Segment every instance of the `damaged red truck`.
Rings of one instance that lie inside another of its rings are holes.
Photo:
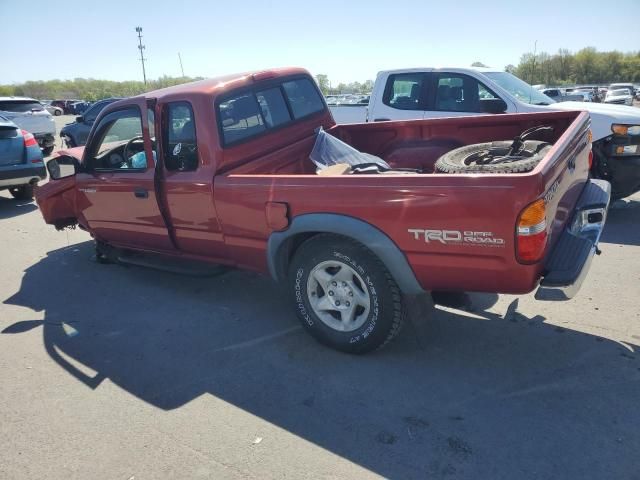
[[[342,351],[363,353],[384,345],[398,333],[410,297],[436,290],[475,291],[520,294],[535,290],[538,299],[563,300],[573,297],[587,273],[605,222],[610,194],[609,183],[588,179],[591,149],[588,113],[558,112],[336,125],[313,79],[304,69],[288,68],[218,78],[168,88],[112,103],[97,118],[85,147],[61,151],[47,163],[51,180],[37,189],[36,198],[46,222],[60,228],[77,225],[94,237],[99,261],[124,261],[137,256],[222,265],[268,273],[286,288],[302,324],[317,340]],[[540,136],[552,145],[533,169],[523,173],[437,173],[433,164],[445,153],[462,146],[514,138],[527,129],[542,125],[549,127]],[[327,170],[319,173],[309,157],[320,129],[359,150],[385,160],[393,170],[369,174]]]

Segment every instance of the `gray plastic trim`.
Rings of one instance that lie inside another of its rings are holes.
[[[287,240],[299,234],[311,232],[318,233],[332,233],[351,238],[361,243],[371,250],[384,264],[397,283],[402,292],[407,295],[418,295],[424,293],[424,289],[419,284],[405,256],[394,242],[385,234],[377,228],[359,219],[339,214],[319,213],[317,214],[306,214],[294,218],[289,228],[285,231],[272,233],[267,243],[267,258],[269,270],[272,277],[279,282],[285,279],[288,266],[288,261],[281,249]]]

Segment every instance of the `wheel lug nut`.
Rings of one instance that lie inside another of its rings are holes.
[[[339,306],[340,305],[340,301],[338,300],[335,301],[336,306]]]
[[[351,298],[353,296],[353,292],[351,291],[349,291],[348,294]]]
[[[342,286],[345,287],[347,286],[347,283],[346,282],[342,282]]]
[[[350,307],[350,302],[348,301],[344,304],[348,307]]]
[[[335,286],[337,286],[337,282],[336,281],[332,281],[332,285]]]
[[[334,294],[334,292],[330,290],[329,293],[328,291],[329,296],[333,296]]]

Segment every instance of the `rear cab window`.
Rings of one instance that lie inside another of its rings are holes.
[[[315,84],[308,78],[286,79],[267,85],[259,85],[252,89],[233,93],[224,97],[217,105],[218,126],[221,133],[222,142],[224,146],[230,146],[256,137],[326,110],[326,106]]]

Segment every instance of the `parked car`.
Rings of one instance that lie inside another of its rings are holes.
[[[73,114],[72,109],[72,105],[80,101],[82,101],[78,99],[71,99],[67,100],[53,100],[52,105],[56,106],[63,109],[63,113],[66,114]]]
[[[584,98],[580,101],[587,102],[594,102],[594,94],[592,91],[582,90],[574,90],[572,96],[576,96],[580,95]]]
[[[95,120],[104,107],[120,99],[116,98],[110,98],[95,102],[85,111],[83,115],[76,117],[75,121],[67,124],[60,130],[60,137],[68,147],[74,147],[84,145],[86,141],[92,126]]]
[[[43,154],[34,136],[3,116],[0,116],[0,190],[8,190],[15,199],[26,200],[33,198],[33,189],[37,182],[46,178],[46,170],[43,161]]]
[[[631,83],[612,83],[608,88],[609,90],[624,89],[628,89],[631,95],[634,96],[636,92],[635,86]]]
[[[63,114],[63,109],[59,107],[51,105],[52,104],[48,103],[42,101],[40,102],[43,107],[44,107],[46,111],[55,116],[59,116]]]
[[[572,101],[584,101],[584,96],[578,92],[574,92],[573,89],[568,89],[564,91],[558,88],[548,88],[541,90],[541,94],[542,93],[557,102]]]
[[[633,103],[633,97],[630,90],[627,88],[622,88],[618,89],[609,89],[607,93],[605,98],[604,103],[611,104],[617,104],[631,106]]]
[[[22,129],[32,133],[43,152],[45,156],[50,154],[53,150],[54,146],[56,129],[52,115],[35,99],[24,97],[0,97],[0,115],[13,122]]]
[[[75,115],[80,115],[84,113],[91,105],[91,102],[87,102],[82,101],[71,104],[70,110],[70,114],[71,113]]]
[[[283,284],[303,326],[319,341],[345,352],[363,353],[383,346],[397,334],[404,316],[403,295],[420,295],[432,290],[451,290],[523,293],[537,289],[538,299],[568,299],[576,293],[588,270],[604,224],[610,195],[608,182],[589,179],[590,142],[588,113],[575,111],[344,125],[336,125],[313,78],[303,69],[290,68],[235,75],[167,88],[111,103],[97,117],[85,147],[65,150],[47,164],[52,180],[36,190],[36,199],[46,222],[60,228],[78,224],[96,239],[96,259],[171,268],[165,259],[188,258],[201,264],[221,264],[269,273]],[[434,165],[444,158],[461,158],[459,146],[476,150],[504,138],[508,159],[484,169],[477,163],[472,173],[443,174],[434,172]],[[327,166],[333,152],[342,152],[334,166]],[[379,167],[388,161],[389,169],[372,171],[370,161]],[[528,173],[506,173],[520,171],[523,162],[528,164]],[[327,151],[325,142],[331,142],[339,148]]]
[[[354,108],[330,107],[337,123],[448,117],[525,112],[547,112],[553,110],[583,110],[590,113],[592,124],[594,158],[592,176],[612,182],[614,198],[622,198],[640,190],[640,135],[635,133],[640,125],[640,109],[634,107],[587,102],[555,102],[520,79],[509,73],[488,68],[413,68],[378,72],[374,87],[368,107]]]

